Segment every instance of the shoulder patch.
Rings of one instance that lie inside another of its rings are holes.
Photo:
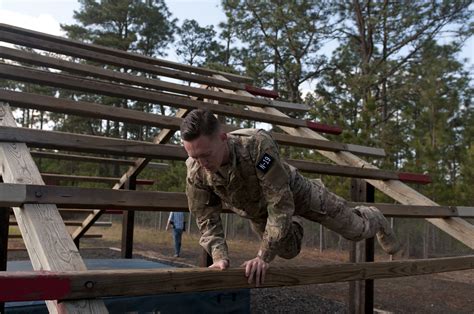
[[[274,158],[269,155],[266,152],[258,163],[256,167],[264,173],[266,173],[270,168],[274,160]]]

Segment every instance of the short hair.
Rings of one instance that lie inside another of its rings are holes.
[[[214,135],[220,128],[220,124],[217,118],[213,114],[210,110],[206,109],[195,109],[188,114],[183,120],[180,127],[181,135],[182,139],[186,141],[191,141],[197,138],[202,135],[209,136]]]

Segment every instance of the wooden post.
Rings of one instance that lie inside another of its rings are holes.
[[[133,245],[134,225],[135,211],[130,210],[123,213],[122,228],[122,235],[121,252],[122,258],[126,258],[131,259],[133,255]],[[132,175],[125,186],[126,189],[131,190],[136,190],[136,175]]]
[[[324,229],[323,225],[320,225],[320,230],[319,247],[320,253],[322,253],[325,248],[325,236]]]
[[[348,312],[351,313],[373,313],[373,280],[366,280],[365,282],[361,281],[349,282],[349,289]],[[374,239],[372,238],[364,241],[352,242],[350,253],[350,262],[357,262],[374,261]],[[352,201],[363,202],[374,202],[374,187],[359,179],[352,179],[351,190],[351,197]]]
[[[7,260],[8,242],[9,226],[10,208],[4,208],[0,207],[0,271],[7,271]],[[0,313],[4,313],[4,302],[0,302]],[[1,178],[0,177],[0,182],[3,182]]]
[[[53,271],[83,271],[87,269],[63,221],[55,204],[25,204],[20,207],[12,207],[34,270]],[[26,183],[44,185],[39,171],[30,154],[28,147],[23,143],[1,142],[0,147],[0,170],[4,183]],[[77,313],[81,312],[96,313],[108,313],[103,301],[99,300],[89,299],[78,301],[63,301],[59,303],[55,300],[47,300],[46,304],[50,313]],[[16,123],[10,108],[7,104],[0,103],[0,126],[16,127]],[[39,199],[43,194],[37,194]]]

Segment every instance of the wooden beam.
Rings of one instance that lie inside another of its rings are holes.
[[[436,206],[440,205],[398,180],[388,180],[384,181],[365,179],[365,180],[383,193],[391,197],[402,204],[409,205],[425,205]],[[431,218],[427,220],[470,248],[474,250],[474,226],[470,223],[460,218],[454,218],[446,219],[437,219]],[[345,152],[341,151],[336,153],[324,151],[319,151],[319,153],[336,163],[342,165],[348,165],[356,167],[378,169],[377,167],[361,159],[349,152]],[[321,135],[307,128],[292,128],[281,126],[282,130],[287,133],[296,136],[308,137],[321,140],[328,140]],[[259,108],[253,107],[249,110],[260,112],[260,111],[285,116],[285,114],[273,108]],[[249,96],[244,90],[237,93]],[[226,80],[224,77],[215,76],[221,79]]]
[[[153,295],[157,294],[239,289],[244,288],[252,288],[244,274],[245,270],[241,268],[233,268],[225,270],[187,268],[189,269],[175,268],[176,269],[122,270],[101,270],[66,272],[6,272],[0,273],[0,301],[26,301],[50,299],[82,299],[94,297],[126,296]],[[354,263],[319,265],[304,267],[269,267],[262,288],[328,283],[357,280],[392,278],[473,269],[474,265],[474,255],[469,256],[369,263]],[[23,285],[19,286],[20,281]]]
[[[56,206],[51,204],[39,205],[28,204],[21,207],[14,207],[13,209],[34,269],[39,270],[67,271],[72,270],[86,270],[86,267],[65,226]],[[37,168],[25,144],[2,142],[0,148],[1,174],[4,182],[11,183],[30,183],[40,185],[44,184]],[[108,313],[102,301],[98,300],[85,300],[78,302],[63,302],[59,304],[55,301],[46,302],[49,311],[55,313],[63,311],[73,313],[84,311],[94,313]],[[16,123],[8,105],[0,104],[0,126],[16,127]]]
[[[0,30],[0,40],[26,46],[59,53],[107,64],[111,64],[117,66],[149,73],[197,83],[228,88],[232,90],[243,89],[248,89],[247,85],[230,81],[224,82],[211,77],[178,71],[172,69],[154,66],[152,67],[142,62],[124,59],[106,54],[99,53],[88,50],[45,41],[37,38],[33,38],[19,34],[12,34],[6,31]],[[272,106],[285,111],[295,111],[305,113],[310,109],[306,104],[292,104],[288,106],[288,103],[282,102],[278,102],[268,99],[260,99],[259,102],[267,102],[266,106]]]
[[[220,82],[208,76],[198,75],[161,67],[151,66],[142,62],[131,60],[127,60],[122,58],[109,55],[75,47],[71,47],[63,44],[51,42],[41,39],[19,34],[14,34],[0,29],[0,40],[28,47],[35,48],[67,55],[97,62],[102,63],[153,74],[196,83],[213,85],[231,89],[245,88],[244,84],[233,82]]]
[[[31,155],[36,158],[41,158],[63,160],[75,161],[86,162],[98,163],[117,164],[127,166],[132,166],[135,164],[135,160],[100,157],[85,155],[79,155],[59,153],[55,152],[41,151],[31,151]],[[147,166],[149,168],[159,170],[165,170],[169,169],[169,164],[165,163],[150,162]]]
[[[121,257],[124,258],[131,259],[133,256],[133,247],[134,231],[135,211],[125,211],[122,216],[122,227],[121,250]],[[131,177],[127,183],[124,188],[125,190],[132,191],[136,190],[136,177]]]
[[[5,184],[0,184],[0,207],[7,207],[20,206],[24,204],[55,204],[63,208],[97,208],[152,211],[187,211],[188,205],[185,193],[181,192],[136,191],[60,186],[28,185],[22,184]],[[386,216],[419,218],[434,217],[457,217],[474,218],[474,207],[438,206],[423,206],[377,203],[368,203],[348,202],[349,206],[353,207],[361,205],[368,205],[378,207]]]
[[[140,61],[151,65],[155,65],[184,71],[206,75],[220,74],[234,82],[239,82],[248,84],[252,83],[252,78],[246,76],[230,73],[199,67],[192,66],[170,61],[147,56],[135,53],[98,45],[90,44],[62,37],[52,35],[10,25],[1,23],[0,26],[0,30],[14,34],[18,36],[21,35],[26,37],[27,36],[31,39],[40,39],[52,43],[60,43],[67,46],[81,48],[110,56],[114,56],[126,59]],[[25,42],[26,46],[28,46],[28,42]],[[48,48],[47,46],[42,48]]]
[[[93,226],[96,227],[110,227],[112,226],[112,222],[98,221],[99,222],[95,222]],[[64,221],[65,225],[68,226],[80,226],[82,225],[82,221]],[[19,222],[15,221],[9,221],[9,225],[12,226],[17,226]],[[61,210],[60,211],[61,213]]]
[[[305,172],[322,174],[343,176],[344,177],[377,179],[384,180],[398,180],[408,182],[423,184],[427,184],[431,182],[431,177],[427,175],[412,173],[400,172],[377,169],[368,169],[357,167],[345,166],[302,160],[288,159],[287,162],[297,168],[301,171]]]
[[[159,127],[163,127],[178,130],[181,122],[180,118],[157,115],[134,110],[65,99],[42,95],[22,92],[18,92],[6,90],[0,90],[0,100],[7,102],[18,107],[35,109],[61,113],[67,113],[81,116],[98,118],[144,125]],[[206,108],[223,115],[256,121],[291,126],[305,126],[310,122],[287,117],[283,118],[269,114],[253,114],[244,109],[235,107],[218,105],[195,100],[191,100],[183,97],[171,96],[145,90],[146,94],[140,96],[146,96],[147,102],[170,104],[167,102],[161,101],[162,97],[172,97],[173,103],[170,105],[185,107],[189,109]],[[326,125],[320,124],[312,129],[324,131],[330,133],[339,133],[336,131],[325,131]],[[140,89],[121,85],[125,88],[130,88],[136,96]],[[94,81],[88,80],[92,86],[94,86]],[[121,97],[125,97],[124,93],[120,93]],[[114,88],[112,85],[108,88]]]
[[[5,184],[0,184],[0,206],[3,207],[21,206],[23,204],[56,204],[63,208],[84,208],[123,209],[151,210],[162,209],[171,211],[179,209],[187,209],[187,200],[185,194],[180,192],[129,191],[127,190],[83,188],[64,186],[29,185],[19,184]]]
[[[203,98],[218,100],[225,103],[232,103],[246,105],[251,105],[274,106],[297,111],[301,109],[301,105],[287,102],[275,101],[262,98],[257,98],[228,94],[216,91],[178,84],[125,73],[106,69],[91,65],[77,63],[33,53],[5,47],[0,47],[0,57],[15,61],[62,70],[72,74],[76,74],[122,83],[163,91]],[[326,126],[320,130],[335,134],[340,134],[342,129],[332,126]],[[314,122],[309,123],[306,121],[295,119],[295,123],[299,123],[302,126],[312,126]],[[318,130],[319,124],[314,124],[315,129]]]
[[[42,148],[56,149],[81,152],[111,154],[113,155],[143,157],[153,159],[182,160],[187,159],[187,155],[183,147],[177,145],[163,144],[157,145],[150,142],[127,140],[107,137],[84,135],[54,131],[48,131],[24,128],[0,127],[0,141],[19,142],[25,143],[31,147]],[[380,151],[372,150],[348,145],[335,142],[316,140],[305,138],[300,138],[283,134],[273,133],[272,135],[277,142],[284,145],[315,148],[324,150],[335,151],[345,150],[352,151],[365,155],[380,156]]]
[[[87,238],[101,238],[104,236],[101,234],[86,234],[82,237]],[[11,239],[23,239],[23,236],[20,234],[10,234],[9,237]]]
[[[119,182],[121,178],[117,177],[106,177],[88,176],[70,175],[58,174],[44,173],[40,173],[45,181],[50,180],[68,181],[81,182],[88,182],[111,183],[115,183]],[[136,184],[143,185],[153,185],[155,181],[147,179],[138,179]]]
[[[7,142],[17,142],[26,143],[29,147],[34,147],[69,150],[67,151],[73,151],[110,154],[114,155],[142,157],[157,159],[184,160],[188,157],[182,146],[175,145],[163,144],[157,145],[150,142],[125,140],[98,136],[82,135],[62,132],[38,130],[34,129],[8,127],[0,126],[0,141]]]

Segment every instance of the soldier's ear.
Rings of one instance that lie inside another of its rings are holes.
[[[223,132],[221,132],[219,136],[219,138],[223,141],[227,140],[227,133]]]

